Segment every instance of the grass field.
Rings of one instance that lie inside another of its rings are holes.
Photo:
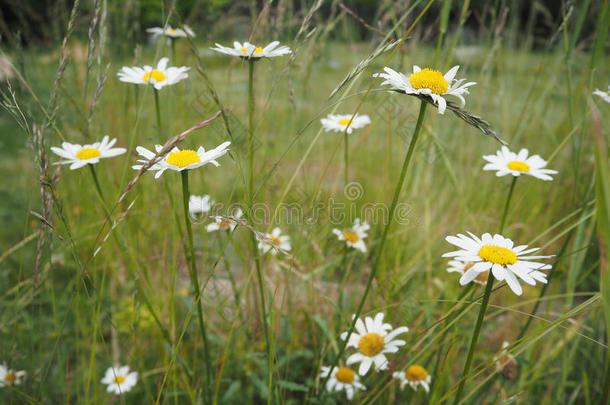
[[[306,404],[347,403],[346,392],[328,392],[320,367],[341,365],[364,345],[346,348],[340,333],[353,328],[352,313],[362,318],[382,312],[393,327],[408,326],[399,350],[359,379],[364,386],[350,402],[365,404],[605,404],[609,397],[608,325],[610,302],[606,248],[610,240],[608,158],[604,139],[610,127],[610,105],[591,93],[607,87],[610,68],[604,48],[609,23],[607,2],[603,2],[595,34],[583,44],[571,19],[553,46],[532,51],[528,38],[512,46],[501,27],[486,38],[466,39],[453,27],[439,44],[412,37],[379,53],[382,36],[366,42],[331,39],[332,21],[315,21],[319,29],[308,36],[256,38],[262,45],[276,39],[291,47],[293,54],[256,61],[223,55],[210,49],[214,42],[229,45],[234,38],[177,39],[173,48],[162,42],[140,44],[136,57],[105,51],[87,56],[87,37],[68,37],[66,48],[6,50],[16,69],[13,77],[1,84],[4,108],[0,114],[1,213],[0,246],[0,364],[28,373],[15,384],[0,385],[0,402],[10,404]],[[483,155],[494,155],[503,144],[452,114],[417,98],[387,90],[374,75],[387,66],[410,75],[413,65],[446,71],[459,64],[456,78],[474,82],[463,109],[486,120],[513,152],[525,148],[547,160],[548,168],[558,171],[549,182],[528,175],[499,177],[483,169]],[[552,265],[547,284],[523,285],[520,297],[504,282],[461,285],[442,254],[458,249],[444,238],[469,231],[477,235],[499,232],[517,244],[540,248],[538,262]],[[150,149],[223,110],[208,126],[191,132],[178,146],[182,149],[213,148],[228,140],[230,152],[211,165],[179,173],[168,169],[159,179],[145,171],[133,185],[138,145]],[[165,55],[173,66],[189,66],[188,78],[158,91],[158,117],[153,86],[120,82],[116,73],[124,66],[154,65]],[[62,143],[92,144],[107,134],[128,152],[76,170],[54,164],[62,159],[49,149]],[[330,113],[349,114],[368,114],[372,123],[351,133],[325,132],[319,121]],[[136,386],[114,396],[101,381],[112,365],[127,365],[138,373]],[[365,253],[345,245],[332,231],[351,227],[357,217],[370,224]],[[290,238],[291,251],[260,252],[254,231],[265,233],[277,227]],[[393,374],[413,365],[422,366],[431,379],[429,390],[403,388]],[[184,219],[184,179],[191,195],[209,194],[216,202],[210,212]],[[237,206],[245,212],[234,231],[207,232],[214,215],[234,215]],[[406,30],[382,29],[393,38],[404,38],[424,8],[424,3],[410,11]],[[254,66],[252,126],[249,122],[248,72]],[[400,183],[401,168],[410,145],[414,148],[404,183]]]

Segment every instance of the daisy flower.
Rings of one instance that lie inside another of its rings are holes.
[[[547,162],[538,155],[533,155],[528,157],[528,149],[521,149],[518,154],[511,152],[505,145],[494,155],[486,155],[482,158],[489,162],[483,168],[483,170],[495,170],[498,177],[504,176],[510,174],[517,177],[523,174],[532,176],[539,179],[549,181],[554,179],[549,175],[559,173],[555,170],[545,169]]]
[[[464,262],[459,260],[449,260],[448,265],[447,272],[457,272],[463,275],[465,272],[474,266],[474,263],[469,262],[469,263]],[[486,285],[489,277],[489,270],[479,273],[473,281],[474,282],[481,285]]]
[[[405,371],[400,371],[392,373],[392,377],[400,381],[400,390],[404,389],[404,386],[408,384],[412,389],[417,390],[418,386],[422,386],[424,390],[428,393],[430,388],[429,386],[431,382],[431,377],[425,368],[421,366],[417,365],[413,365],[408,367]]]
[[[216,202],[208,195],[199,196],[195,195],[191,195],[189,199],[189,205],[188,203],[189,212],[193,217],[199,214],[206,213],[210,211],[211,207]]]
[[[153,39],[157,38],[162,35],[171,38],[184,38],[188,36],[195,37],[195,34],[189,26],[183,25],[184,29],[177,28],[173,28],[169,25],[164,28],[158,27],[152,27],[145,30],[150,34]]]
[[[494,357],[496,367],[496,371],[501,373],[507,379],[511,380],[517,378],[517,362],[514,356],[505,349],[509,346],[509,341],[504,341],[502,344],[502,350],[499,355]]]
[[[18,385],[22,383],[21,379],[26,375],[26,371],[22,370],[18,371],[10,369],[4,364],[0,366],[0,388],[9,385]]]
[[[326,132],[333,131],[339,132],[343,132],[347,129],[347,133],[350,134],[352,133],[353,129],[357,129],[362,128],[370,124],[371,121],[368,115],[360,115],[356,113],[355,115],[337,115],[331,114],[326,117],[320,120]]]
[[[368,372],[372,365],[378,370],[385,370],[388,366],[388,362],[385,354],[398,352],[399,346],[405,345],[405,341],[401,340],[394,340],[395,336],[409,331],[405,325],[392,330],[392,326],[387,323],[383,323],[384,313],[379,313],[373,318],[367,316],[363,322],[359,317],[355,325],[355,329],[350,336],[346,347],[354,347],[359,351],[353,354],[347,359],[346,364],[349,365],[360,362],[358,373],[362,376]],[[346,339],[348,332],[344,332],[340,335],[342,340]]]
[[[460,66],[454,66],[444,75],[439,71],[427,68],[422,69],[417,66],[413,66],[413,73],[407,76],[388,67],[384,67],[385,73],[374,74],[373,76],[385,79],[382,85],[390,85],[392,90],[411,95],[429,96],[438,107],[438,113],[444,114],[446,107],[446,101],[445,96],[451,95],[460,99],[462,108],[465,106],[465,100],[462,94],[469,94],[468,87],[476,84],[476,82],[471,82],[463,83],[466,79],[455,80],[454,78]]]
[[[244,58],[252,58],[256,59],[265,57],[270,58],[292,53],[292,52],[288,46],[277,46],[281,43],[278,41],[274,41],[263,48],[247,42],[242,43],[235,41],[233,44],[233,48],[229,47],[225,47],[217,43],[215,48],[210,48],[213,50],[225,54],[233,56],[238,56]]]
[[[200,146],[197,151],[189,149],[180,150],[176,146],[167,154],[155,162],[148,170],[151,171],[156,171],[155,178],[159,178],[165,170],[170,169],[176,171],[189,170],[197,168],[209,163],[219,167],[219,163],[215,159],[219,158],[227,153],[230,142],[225,142],[217,147],[206,152],[204,148]],[[139,170],[146,164],[155,157],[155,153],[141,146],[137,146],[136,151],[145,158],[137,160],[139,164],[131,166],[134,170]],[[160,144],[155,146],[157,154],[163,148]]]
[[[103,379],[101,381],[102,384],[108,385],[107,392],[119,395],[129,391],[137,384],[138,372],[130,372],[130,366],[116,366],[108,368]]]
[[[282,235],[279,227],[274,228],[270,234],[264,234],[264,237],[256,235],[259,240],[258,247],[264,253],[271,252],[271,254],[276,255],[277,253],[277,248],[284,251],[291,251],[290,238],[288,235]]]
[[[460,284],[464,285],[474,280],[480,273],[491,270],[494,277],[500,281],[506,281],[513,292],[518,295],[522,295],[522,288],[517,278],[518,277],[528,284],[535,285],[536,281],[547,283],[546,274],[539,270],[551,270],[551,265],[536,262],[532,260],[549,258],[553,256],[528,256],[529,253],[535,252],[539,248],[530,248],[526,245],[514,246],[513,241],[498,234],[493,235],[486,233],[480,238],[469,232],[468,236],[461,234],[446,237],[446,241],[460,248],[456,251],[445,253],[442,257],[453,257],[460,261],[474,263],[472,267],[465,271],[460,280]]]
[[[117,156],[126,152],[126,148],[115,148],[111,147],[116,143],[116,138],[111,140],[107,134],[100,142],[96,142],[92,144],[82,145],[63,142],[61,147],[50,147],[51,151],[57,155],[65,159],[54,164],[70,164],[70,169],[73,170],[80,168],[88,164],[97,164],[101,158],[107,158]]]
[[[605,102],[610,103],[610,84],[607,91],[604,91],[597,89],[594,91],[593,90],[593,94],[601,97]]]
[[[352,247],[364,253],[366,252],[366,246],[363,239],[367,237],[367,232],[370,228],[367,222],[360,223],[360,219],[356,217],[353,227],[348,229],[340,230],[335,228],[332,231],[338,238],[341,241],[345,241],[348,247]]]
[[[169,59],[164,57],[160,59],[156,68],[146,65],[142,67],[123,67],[117,74],[120,81],[138,84],[152,84],[156,90],[159,90],[165,86],[175,84],[188,77],[187,71],[191,69],[185,66],[179,67],[167,67]]]
[[[232,219],[219,216],[214,216],[214,222],[210,223],[206,227],[207,232],[211,232],[221,230],[228,230],[233,231],[237,225],[236,221]],[[243,214],[241,209],[238,208],[232,216],[237,219],[241,218]]]
[[[367,388],[359,382],[359,377],[350,367],[336,367],[332,368],[323,366],[322,365],[320,375],[321,378],[328,378],[326,385],[326,390],[329,392],[334,392],[345,391],[348,400],[352,400],[355,393],[359,390],[364,390]]]

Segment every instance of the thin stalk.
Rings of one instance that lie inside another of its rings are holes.
[[[159,142],[162,146],[164,144],[162,132],[161,122],[161,118],[159,100],[159,94],[158,96],[159,91],[155,88],[153,86],[155,105],[156,113],[157,127],[157,131]]]
[[[183,170],[181,173],[183,200],[183,204],[185,223],[187,231],[188,241],[188,248],[185,252],[190,271],[190,277],[195,296],[195,303],[197,304],[198,322],[204,345],[204,359],[206,366],[206,384],[204,384],[204,395],[208,403],[207,398],[209,394],[208,389],[212,379],[212,369],[207,332],[203,316],[203,310],[201,300],[201,291],[198,278],[194,248],[192,229],[189,213],[189,201],[188,170]]]
[[[458,405],[464,388],[465,383],[473,361],[474,353],[478,340],[482,326],[483,321],[495,279],[490,269],[486,287],[472,337],[466,361],[460,381],[453,404]],[[505,225],[509,207],[515,186],[518,177],[514,176],[513,177],[504,207],[500,225],[499,233],[502,233]]]
[[[349,177],[348,174],[348,137],[347,128],[344,132],[344,183],[347,187]]]
[[[388,222],[385,227],[379,243],[379,247],[374,260],[364,292],[350,326],[347,331],[347,335],[342,345],[338,355],[335,359],[331,368],[335,368],[343,355],[350,337],[353,332],[356,323],[361,313],[368,295],[371,289],[373,280],[376,275],[385,244],[392,222],[393,215],[399,198],[409,165],[413,155],[416,143],[419,137],[424,120],[427,102],[423,100],[421,100],[417,123],[403,163],[398,182],[396,186],[388,214]],[[326,384],[330,376],[330,372],[321,384],[323,394],[326,393]]]
[[[254,101],[253,86],[254,64],[255,63],[254,59],[249,59],[248,93],[248,142],[249,152],[248,161],[249,167],[248,190],[250,206],[253,204],[254,161],[254,132],[253,123]]]

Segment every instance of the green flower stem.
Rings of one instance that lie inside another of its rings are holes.
[[[355,327],[356,322],[362,311],[367,297],[371,289],[373,280],[376,276],[386,240],[391,226],[394,213],[412,156],[423,125],[427,103],[426,101],[421,100],[417,123],[403,163],[398,182],[396,186],[388,214],[388,222],[384,229],[379,243],[379,247],[368,278],[364,293],[357,308],[350,326],[348,329],[346,338],[341,346],[338,356],[334,360],[331,370],[336,366],[343,355],[350,337]],[[321,384],[323,395],[326,391],[326,384],[330,376],[330,372]]]
[[[161,118],[159,100],[159,91],[155,88],[153,86],[156,113],[158,139],[160,144],[163,145],[164,143],[161,124]]]
[[[248,161],[249,167],[248,188],[249,200],[251,206],[253,203],[253,190],[254,168],[254,132],[253,123],[254,101],[253,85],[254,67],[255,60],[251,58],[249,61],[248,90],[248,146],[249,150]]]
[[[211,386],[212,378],[212,369],[207,332],[203,316],[203,310],[201,300],[201,290],[198,278],[194,249],[192,229],[189,213],[189,201],[188,170],[183,170],[181,173],[183,200],[183,204],[185,223],[187,231],[188,243],[188,252],[185,248],[186,257],[189,265],[191,281],[195,296],[195,302],[197,306],[199,328],[203,339],[204,347],[204,360],[206,364],[206,376],[207,380],[204,386],[204,394],[207,399],[208,395],[208,387]]]
[[[490,269],[486,287],[472,337],[466,361],[453,404],[455,405],[459,404],[466,380],[472,364],[474,353],[478,340],[482,326],[483,321],[495,279]],[[518,177],[514,176],[506,199],[500,225],[499,233],[503,232],[506,221],[510,203]]]
[[[347,127],[344,133],[344,184],[347,185],[348,183],[349,176],[348,175],[348,138]]]

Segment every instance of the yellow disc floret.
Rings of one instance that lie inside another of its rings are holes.
[[[169,32],[171,35],[175,35],[176,33],[176,29],[172,29],[174,28],[170,29],[169,28]]]
[[[275,245],[280,245],[281,242],[279,238],[274,236],[269,236],[270,244]]]
[[[180,168],[183,168],[192,164],[201,162],[199,155],[193,150],[188,150],[183,150],[172,152],[169,155],[166,160],[168,164],[176,166]]]
[[[485,245],[479,250],[478,255],[484,260],[491,263],[503,265],[512,264],[516,263],[518,259],[516,254],[512,250],[502,247],[491,245]]]
[[[439,95],[445,94],[449,88],[449,84],[440,71],[425,68],[409,76],[409,82],[414,89],[430,89],[432,93]]]
[[[512,161],[507,164],[507,168],[511,170],[522,172],[529,172],[530,170],[530,166],[524,162],[520,161]]]
[[[116,376],[115,381],[118,384],[120,384],[124,382],[126,377],[118,375],[120,376]]]
[[[428,373],[425,368],[422,367],[418,365],[415,365],[408,367],[405,372],[405,376],[407,380],[414,382],[415,381],[421,381],[425,380],[428,376]]]
[[[350,384],[354,381],[355,377],[355,373],[350,368],[346,367],[340,367],[336,373],[335,374],[336,379],[341,382],[346,384]]]
[[[143,77],[143,81],[148,82],[152,79],[156,82],[161,82],[165,80],[166,79],[166,75],[162,72],[156,69],[155,69],[150,72],[146,72]]]
[[[84,148],[82,149],[76,153],[76,158],[83,160],[91,159],[97,157],[101,156],[101,152],[96,148]]]
[[[14,372],[9,372],[5,375],[4,380],[8,383],[15,383],[17,379],[17,374]]]
[[[356,232],[355,232],[351,230],[345,230],[343,233],[343,235],[346,241],[351,243],[355,243],[358,242],[359,238]]]
[[[342,119],[338,121],[339,125],[347,126],[347,125],[351,123],[352,120],[350,119]]]
[[[360,338],[358,345],[359,352],[368,357],[373,357],[380,353],[384,349],[385,345],[384,338],[380,335],[376,333],[368,333]]]
[[[259,54],[263,52],[263,49],[260,47],[256,47],[254,53],[255,54]]]

